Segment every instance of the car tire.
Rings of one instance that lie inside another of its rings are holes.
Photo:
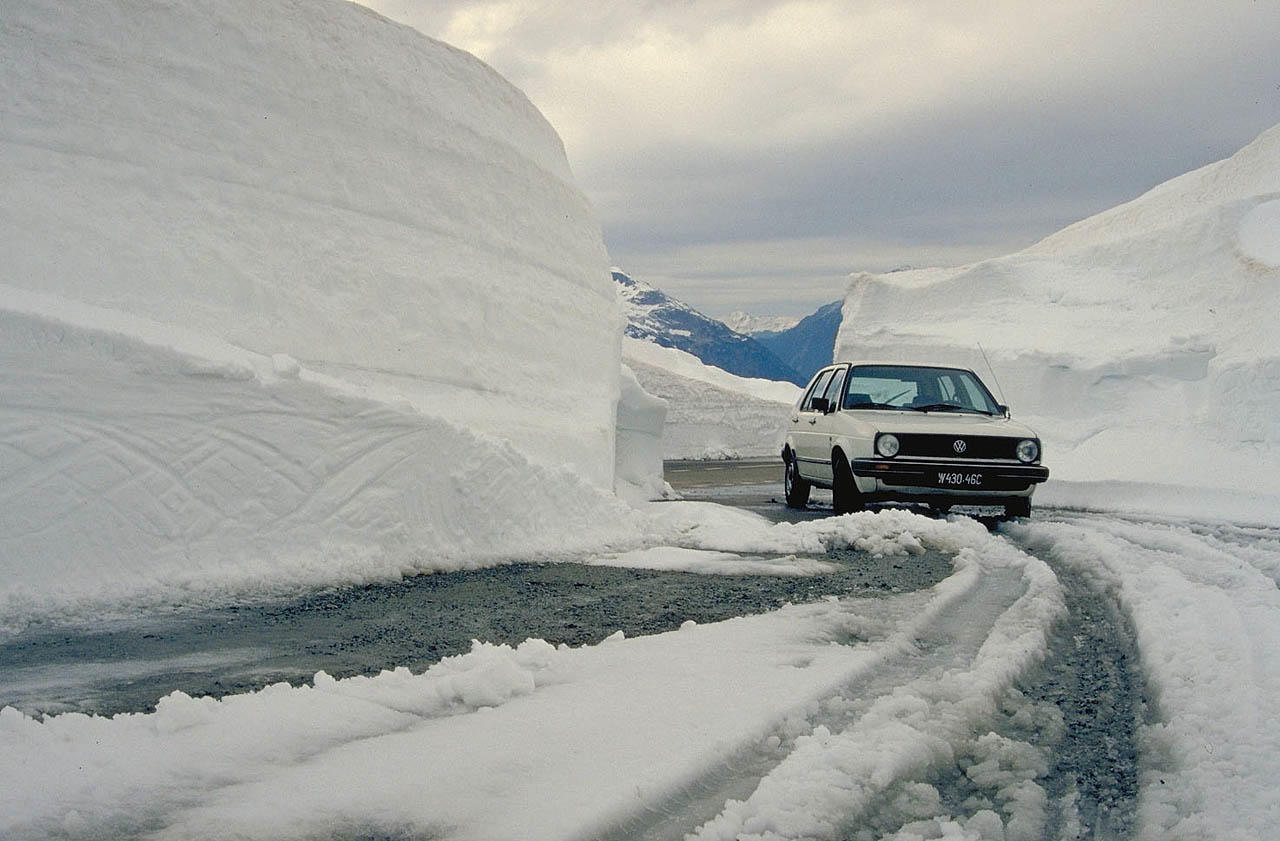
[[[1031,501],[1030,497],[1016,497],[1008,500],[1005,505],[1005,519],[1022,518],[1029,518],[1031,515]]]
[[[847,459],[840,452],[833,455],[833,505],[834,513],[838,515],[855,512],[863,509],[864,501],[858,489]]]
[[[811,488],[810,483],[799,475],[796,460],[793,456],[785,461],[784,476],[784,488],[786,505],[791,508],[800,509],[804,508],[809,500]]]

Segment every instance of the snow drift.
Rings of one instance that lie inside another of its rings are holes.
[[[1277,126],[1228,159],[1169,181],[1134,201],[1078,223],[1017,254],[954,269],[932,269],[853,277],[836,346],[839,358],[881,357],[959,361],[985,373],[979,342],[987,352],[1014,412],[1037,428],[1046,440],[1046,460],[1058,479],[1132,481],[1242,489],[1280,496],[1275,456],[1280,439],[1280,334],[1273,316],[1280,308],[1280,130]]]
[[[665,458],[719,458],[779,455],[781,448],[782,427],[801,390],[790,383],[740,377],[703,363],[691,354],[638,339],[625,338],[623,348],[624,359],[645,390],[667,401],[667,411],[660,444]]]
[[[12,0],[0,20],[0,349],[0,536],[1,604],[27,607],[63,587],[85,592],[239,582],[351,579],[573,545],[625,526],[613,512],[615,409],[619,394],[620,324],[600,228],[572,180],[558,136],[522,94],[477,59],[351,4],[311,0],[273,5],[241,0],[68,4],[51,0]]]

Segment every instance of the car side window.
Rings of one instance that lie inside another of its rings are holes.
[[[848,369],[844,367],[837,368],[825,392],[829,407],[836,407],[840,405],[840,395],[843,390],[845,380]]]
[[[801,411],[813,411],[812,404],[814,397],[822,397],[833,372],[832,370],[825,370],[819,374],[810,390],[806,395],[801,405]]]

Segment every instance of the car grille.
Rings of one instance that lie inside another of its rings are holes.
[[[899,456],[932,457],[954,459],[997,459],[1016,460],[1016,449],[1018,442],[1023,439],[1004,436],[978,436],[923,434],[897,434],[900,444]],[[956,442],[963,442],[963,447],[958,446]]]

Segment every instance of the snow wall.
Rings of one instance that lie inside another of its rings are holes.
[[[978,370],[994,389],[996,378],[1016,417],[1032,424],[1046,441],[1046,461],[1057,480],[1101,480],[1209,487],[1280,495],[1280,458],[1280,333],[1274,322],[1280,307],[1280,130],[1277,126],[1230,158],[1173,179],[1131,202],[1077,223],[1021,252],[964,267],[853,276],[836,345],[836,357],[955,361]],[[984,348],[996,375],[991,375],[978,346]]]
[[[0,24],[0,144],[0,248],[5,255],[2,283],[121,311],[199,332],[260,354],[288,353],[305,366],[350,379],[392,378],[411,401],[511,441],[536,460],[571,463],[603,488],[612,485],[614,404],[618,396],[619,326],[599,223],[572,179],[559,137],[526,97],[478,59],[355,5],[327,0],[173,2],[126,0],[73,4],[52,0],[7,0]]]
[[[572,180],[558,136],[521,93],[471,56],[346,2],[225,0],[195,2],[7,0],[0,21],[0,443],[0,624],[72,601],[136,591],[323,583],[568,551],[614,538],[625,526],[613,489],[621,327],[600,228]]]
[[[779,456],[787,419],[802,390],[791,383],[740,377],[704,363],[692,354],[628,336],[623,343],[623,357],[644,390],[666,401],[665,423],[658,441],[665,459],[712,459]]]

